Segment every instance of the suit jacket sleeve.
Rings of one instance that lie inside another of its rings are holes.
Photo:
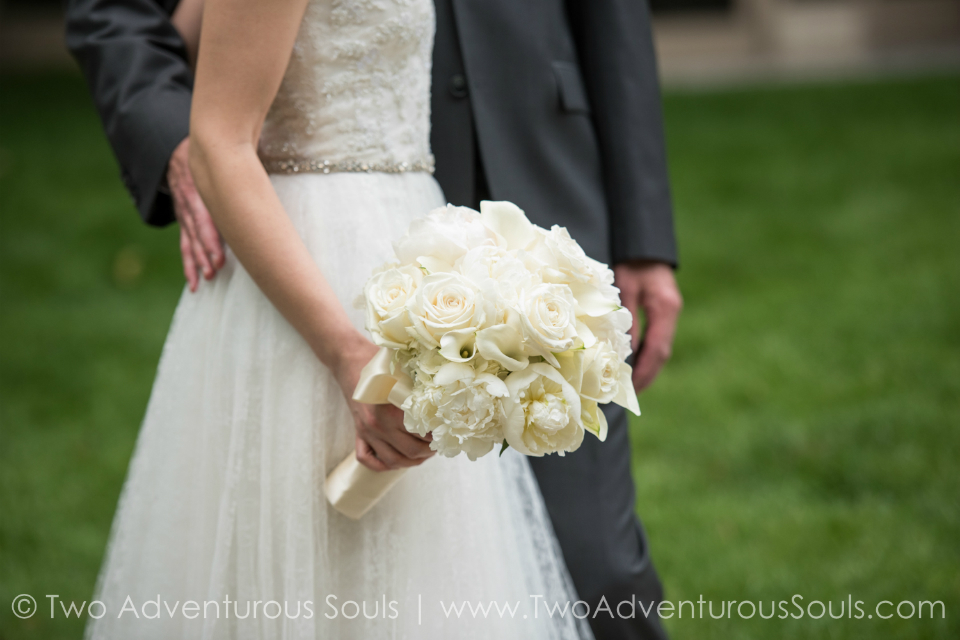
[[[611,253],[614,263],[632,259],[651,259],[677,265],[677,257],[665,148],[660,93],[648,6],[646,0],[567,0],[568,15],[599,141],[610,225]]]
[[[174,149],[188,135],[192,79],[183,41],[170,22],[171,7],[163,7],[155,0],[68,0],[66,11],[66,34],[67,46],[82,68],[95,102],[108,138],[119,163],[123,180],[134,200],[142,218],[151,225],[166,225],[174,219],[172,201],[164,185],[167,164]]]

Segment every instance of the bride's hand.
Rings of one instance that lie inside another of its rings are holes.
[[[359,462],[374,471],[382,471],[419,465],[435,453],[429,447],[430,440],[409,432],[404,428],[402,411],[392,405],[372,405],[354,401],[352,397],[360,377],[361,370],[377,352],[377,347],[361,336],[352,347],[344,348],[334,372],[352,413],[356,430],[356,455]]]

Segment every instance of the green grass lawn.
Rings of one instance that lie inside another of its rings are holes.
[[[677,639],[804,638],[960,638],[960,85],[960,77],[667,95],[665,104],[682,264],[679,276],[686,301],[673,360],[656,385],[640,398],[644,414],[632,427],[638,502],[670,600],[726,602],[762,601],[767,615],[774,600],[827,601],[863,600],[864,619],[710,619],[690,619],[690,607],[667,625]],[[135,216],[83,85],[72,74],[0,77],[0,386],[0,640],[79,638],[82,623],[50,615],[46,593],[81,602],[90,598],[113,512],[169,321],[182,287],[174,229],[148,230]],[[943,601],[946,619],[866,619],[881,601]],[[25,622],[14,618],[8,603],[20,592],[36,596],[41,613]]]

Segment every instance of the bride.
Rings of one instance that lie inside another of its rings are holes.
[[[224,271],[195,294],[185,293],[177,308],[114,522],[87,633],[87,638],[580,638],[590,633],[568,608],[576,601],[535,481],[524,458],[511,452],[478,460],[429,458],[428,443],[404,431],[398,409],[357,404],[350,399],[362,367],[377,350],[362,333],[363,315],[351,305],[374,267],[391,256],[391,243],[417,217],[445,202],[433,176],[429,142],[429,85],[434,18],[432,0],[206,0],[191,120],[191,164],[199,189],[229,247]],[[375,470],[415,466],[361,521],[351,521],[330,508],[322,495],[325,475],[353,449],[361,462]],[[199,32],[199,10],[193,12],[193,32]]]

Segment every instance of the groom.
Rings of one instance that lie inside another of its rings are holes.
[[[624,305],[646,317],[643,341],[635,322],[634,347],[639,349],[633,380],[638,391],[650,384],[669,355],[681,299],[672,273],[676,258],[655,62],[647,6],[642,0],[541,0],[535,4],[506,0],[435,0],[437,17],[432,94],[432,148],[437,160],[436,177],[450,202],[476,207],[481,199],[513,200],[540,226],[565,225],[590,256],[613,265]],[[66,41],[85,73],[126,184],[145,222],[159,226],[178,220],[185,276],[192,291],[223,265],[224,255],[217,231],[194,186],[187,164],[192,75],[182,41],[169,19],[179,0],[68,0]],[[590,605],[592,629],[599,639],[665,638],[655,607],[663,595],[642,527],[636,517],[626,416],[620,406],[605,407],[610,430],[605,444],[588,438],[574,455],[530,459],[579,596]],[[625,599],[635,606],[617,607]]]
[[[518,204],[536,225],[564,225],[590,256],[613,266],[624,306],[646,315],[645,337],[633,373],[638,391],[650,384],[669,354],[681,299],[672,272],[676,256],[661,117],[659,88],[647,6],[644,0],[542,0],[534,4],[507,0],[435,0],[437,24],[433,62],[431,147],[436,159],[436,177],[451,203],[476,207],[481,199],[508,200]],[[626,413],[623,408],[612,404],[604,408],[610,429],[605,443],[587,438],[575,454],[530,459],[579,596],[591,605],[590,623],[597,638],[665,638],[655,607],[663,595],[642,527],[636,517]],[[618,617],[618,603],[638,599],[632,620]],[[634,349],[640,339],[635,322]]]

